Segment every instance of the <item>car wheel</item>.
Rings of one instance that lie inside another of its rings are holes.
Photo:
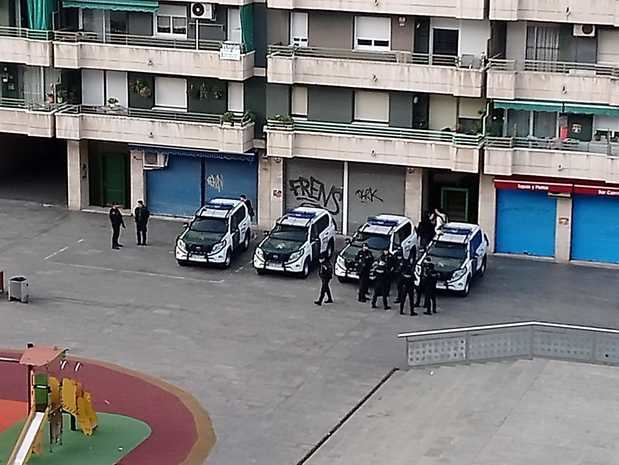
[[[309,258],[305,260],[302,271],[299,273],[299,277],[304,279],[308,277],[310,272],[310,262]]]
[[[189,264],[189,262],[184,260],[177,260],[178,265],[182,267],[188,266]]]
[[[465,288],[458,294],[462,297],[466,297],[469,295],[470,291],[471,282],[471,278],[470,275],[467,279],[465,286]]]
[[[242,251],[247,251],[250,245],[250,238],[251,234],[249,230],[247,230],[241,248]]]
[[[332,239],[331,241],[329,241],[326,253],[328,259],[331,259],[334,253],[334,243]]]
[[[255,268],[258,275],[263,275],[265,274],[265,270],[260,268]]]
[[[479,276],[482,277],[483,277],[486,271],[487,267],[487,257],[484,257],[482,263],[481,267],[479,271]]]
[[[226,253],[226,255],[224,261],[222,265],[222,268],[226,269],[230,267],[231,263],[231,251],[229,248]]]

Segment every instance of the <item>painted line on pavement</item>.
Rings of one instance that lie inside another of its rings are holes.
[[[45,262],[46,261],[52,258],[65,251],[70,247],[68,246],[66,246],[44,258]]]

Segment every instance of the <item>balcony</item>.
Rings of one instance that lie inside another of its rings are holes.
[[[523,20],[546,22],[565,22],[581,24],[590,24],[619,26],[619,0],[598,0],[594,1],[574,0],[490,0],[490,19],[510,21]]]
[[[486,142],[484,166],[484,174],[505,176],[518,175],[524,175],[602,181],[610,183],[619,183],[619,143],[564,141],[557,139],[517,138],[497,138],[489,137]]]
[[[255,52],[243,53],[241,45],[208,40],[181,40],[120,34],[106,34],[105,37],[93,33],[55,32],[54,37],[54,67],[59,68],[68,68],[73,69],[84,68],[164,74],[216,78],[224,80],[243,81],[253,76],[254,60]]]
[[[0,98],[0,132],[16,134],[21,134],[36,137],[44,137],[49,138],[55,135],[54,113],[57,108],[53,106],[29,104],[22,99],[16,99]]]
[[[619,105],[619,67],[611,65],[559,62],[549,62],[533,60],[527,60],[521,65],[512,60],[501,60],[491,59],[489,65],[487,83],[487,97],[495,99],[522,99],[601,104],[615,106]]]
[[[292,84],[303,84],[416,92],[436,93],[467,97],[481,97],[483,81],[482,61],[472,56],[461,57],[421,54],[406,52],[382,52],[273,46],[269,50],[267,76],[269,83]]]
[[[446,169],[454,171],[477,173],[479,169],[479,154],[483,140],[482,136],[471,136],[449,132],[407,129],[368,124],[349,124],[317,122],[300,120],[288,121],[270,120],[268,124],[267,153],[272,156],[287,158],[295,157],[376,163]]]
[[[228,122],[224,122],[221,115],[174,112],[170,111],[140,110],[118,108],[86,106],[82,105],[69,108],[56,114],[56,134],[58,138],[73,140],[89,139],[151,145],[170,146],[182,148],[214,150],[243,153],[253,148],[254,124],[247,115],[236,115]]]
[[[319,10],[377,14],[388,14],[435,17],[446,17],[462,19],[484,19],[485,0],[419,0],[412,2],[404,0],[375,1],[359,0],[267,0],[268,8],[284,9]]]
[[[7,63],[14,63],[35,66],[49,67],[52,63],[52,33],[47,31],[41,31],[10,27],[0,27],[0,62]]]

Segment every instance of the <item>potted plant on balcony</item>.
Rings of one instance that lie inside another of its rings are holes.
[[[137,79],[134,83],[133,88],[133,92],[141,97],[145,98],[149,98],[152,94],[152,90],[149,84],[146,80],[141,79]]]
[[[234,113],[229,111],[226,111],[221,117],[221,121],[222,125],[227,126],[234,126]]]

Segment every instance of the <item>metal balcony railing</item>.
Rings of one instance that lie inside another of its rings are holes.
[[[619,330],[584,326],[533,321],[521,322],[402,333],[397,336],[406,340],[408,366],[415,367],[451,363],[462,363],[517,358],[530,358],[537,357],[612,365],[619,365]]]
[[[95,43],[154,48],[168,48],[182,50],[220,51],[224,43],[234,45],[240,48],[241,53],[245,53],[242,44],[233,44],[228,42],[213,40],[198,40],[197,43],[195,38],[183,39],[178,39],[136,35],[107,33],[105,35],[92,32],[76,32],[56,31],[54,34],[54,40],[59,42],[80,43]]]
[[[35,30],[23,28],[0,26],[0,37],[7,37],[28,39],[35,40],[51,40],[53,37],[53,31],[49,31]]]
[[[363,123],[333,123],[299,120],[284,121],[271,118],[268,122],[267,130],[274,131],[290,131],[351,135],[412,140],[427,142],[437,142],[448,143],[463,146],[481,147],[484,139],[482,135],[469,135],[443,131],[421,130],[393,127]]]
[[[26,110],[30,111],[45,112],[54,112],[66,107],[66,105],[60,104],[56,104],[40,103],[30,102],[24,99],[14,98],[8,98],[0,97],[0,108],[5,108]]]
[[[405,51],[379,51],[336,49],[308,47],[284,46],[270,46],[268,50],[269,56],[278,57],[299,57],[326,58],[344,60],[374,61],[378,62],[423,65],[456,67],[470,69],[481,69],[483,65],[483,59],[471,55],[455,56],[414,53]]]
[[[550,151],[561,151],[590,153],[605,154],[611,156],[619,156],[619,143],[606,141],[594,141],[586,142],[568,139],[569,140],[563,140],[559,138],[512,137],[486,137],[485,141],[485,145],[490,148],[498,148],[509,149],[520,148]]]
[[[611,64],[595,63],[583,63],[555,61],[527,60],[523,62],[517,62],[516,60],[496,59],[489,59],[489,69],[503,71],[524,71],[554,73],[583,75],[619,77],[619,66]]]
[[[214,125],[219,125],[225,122],[234,125],[245,127],[254,122],[250,114],[234,113],[222,115],[218,114],[207,114],[177,111],[134,109],[116,106],[71,105],[63,109],[61,113],[68,114],[86,114],[108,116],[118,116],[132,118],[149,119],[180,122],[187,122],[200,123]]]

